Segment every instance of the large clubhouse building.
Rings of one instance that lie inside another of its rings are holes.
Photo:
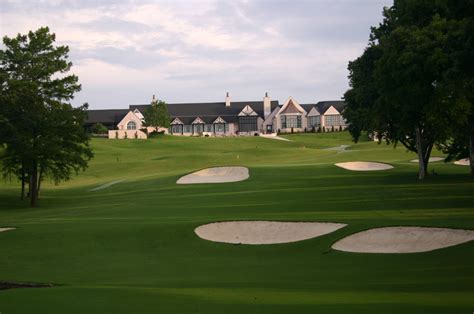
[[[275,100],[271,100],[267,93],[262,101],[231,102],[228,92],[224,102],[208,103],[185,103],[167,104],[171,120],[170,126],[163,126],[160,130],[168,134],[190,136],[217,136],[250,135],[274,133],[285,133],[315,131],[327,131],[342,130],[346,128],[346,123],[342,116],[342,112],[345,106],[344,101],[323,101],[313,104],[299,104],[294,98],[290,97],[282,104]],[[89,110],[85,127],[90,128],[97,123],[101,123],[109,129],[108,138],[147,138],[147,133],[153,131],[154,128],[143,128],[144,118],[143,114],[150,105],[130,105],[129,109]]]

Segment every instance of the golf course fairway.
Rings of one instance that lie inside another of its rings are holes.
[[[469,168],[440,161],[429,165],[430,174],[423,182],[417,179],[417,164],[409,162],[416,157],[400,145],[396,148],[370,141],[354,144],[347,132],[283,135],[288,141],[274,141],[257,137],[205,138],[163,136],[146,140],[119,140],[93,139],[91,143],[95,155],[86,171],[58,186],[46,181],[42,187],[39,208],[29,208],[27,200],[20,201],[20,184],[16,181],[1,181],[0,186],[0,228],[15,228],[0,233],[0,282],[54,284],[44,287],[0,290],[0,310],[1,314],[20,313],[382,313],[472,313],[474,309],[474,241],[423,253],[397,254],[354,253],[333,250],[331,246],[339,240],[362,231],[381,227],[412,226],[474,230],[474,181],[469,175]],[[200,239],[193,231],[199,226],[216,222],[242,220],[300,222],[335,222],[348,225],[333,232],[298,242],[266,245],[244,245],[214,242]],[[248,167],[250,178],[237,182],[198,184],[176,184],[180,177],[207,167]],[[333,164],[354,161],[381,162],[394,167],[388,171],[348,171]],[[328,148],[349,145],[342,154]],[[108,188],[91,191],[100,185]]]

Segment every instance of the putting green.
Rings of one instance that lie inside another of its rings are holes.
[[[17,182],[0,181],[0,227],[15,226],[16,230],[0,233],[0,281],[46,283],[54,284],[53,288],[0,290],[0,313],[328,313],[471,313],[474,306],[474,241],[430,252],[407,254],[357,254],[333,250],[330,245],[343,238],[358,232],[383,226],[424,226],[474,230],[474,181],[468,176],[469,168],[447,163],[435,163],[437,176],[430,175],[424,182],[417,181],[417,167],[407,161],[417,157],[400,146],[396,148],[371,142],[352,143],[347,132],[284,135],[289,141],[274,141],[258,137],[194,138],[164,136],[143,141],[92,139],[95,156],[86,172],[58,186],[46,180],[42,186],[40,207],[31,209],[19,197],[21,185]],[[348,225],[336,231],[304,241],[274,245],[229,245],[200,239],[194,232],[195,228],[210,222],[236,220],[323,222],[336,222]],[[179,178],[198,169],[230,165],[247,167],[251,175],[247,180],[222,184],[175,184]],[[395,166],[391,171],[355,172],[337,168],[334,164],[356,160],[374,160]],[[123,178],[127,180],[96,192],[88,190]],[[325,148],[349,145],[343,153]]]

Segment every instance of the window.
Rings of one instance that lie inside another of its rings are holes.
[[[339,115],[325,115],[324,120],[325,118],[325,126],[337,126],[341,125],[341,116]]]
[[[129,121],[127,124],[127,130],[136,130],[136,123],[133,121]]]
[[[183,133],[183,125],[179,124],[175,124],[177,125],[172,125],[171,128],[171,133],[174,134],[179,134]]]
[[[194,124],[193,126],[194,130],[193,128],[193,133],[197,134],[205,132],[204,131],[204,124]]]
[[[301,116],[299,115],[282,115],[280,116],[281,120],[282,128],[300,128],[302,127],[302,123]]]
[[[258,130],[257,125],[257,117],[246,116],[244,117],[239,117],[239,131],[242,132],[249,132],[256,131]]]
[[[217,123],[215,124],[214,125],[216,134],[217,133],[225,133],[226,131],[226,124],[222,123]]]
[[[310,116],[312,117],[308,117],[309,128],[310,127],[316,126],[316,127],[320,125],[320,120],[321,122],[320,116]]]
[[[192,125],[184,125],[184,133],[191,133],[192,129]]]

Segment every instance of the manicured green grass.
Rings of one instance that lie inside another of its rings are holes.
[[[371,142],[351,143],[349,135],[344,133],[285,135],[291,142],[259,138],[192,138],[164,137],[145,141],[93,139],[95,157],[88,170],[70,182],[57,186],[45,183],[40,207],[32,209],[18,199],[19,187],[17,183],[0,183],[0,227],[14,226],[18,230],[0,233],[0,280],[57,283],[55,288],[0,290],[0,313],[347,313],[472,313],[474,309],[474,242],[426,253],[410,254],[355,254],[330,250],[333,242],[349,234],[379,226],[412,225],[474,229],[474,181],[468,175],[469,168],[440,162],[431,164],[436,173],[422,182],[417,181],[417,165],[408,161],[416,157],[401,147],[396,148]],[[259,246],[233,245],[209,242],[198,238],[192,229],[208,221],[264,219],[288,221],[325,221],[347,223],[347,227],[321,237],[295,243]],[[219,165],[244,165],[250,168],[250,180],[235,183],[196,185],[175,185],[176,180],[182,175],[199,169]],[[395,165],[393,170],[375,172],[352,172],[333,166],[335,162],[354,160],[379,161]],[[90,193],[91,188],[122,178],[127,180],[102,190]],[[351,145],[345,152],[323,149],[340,145]]]

